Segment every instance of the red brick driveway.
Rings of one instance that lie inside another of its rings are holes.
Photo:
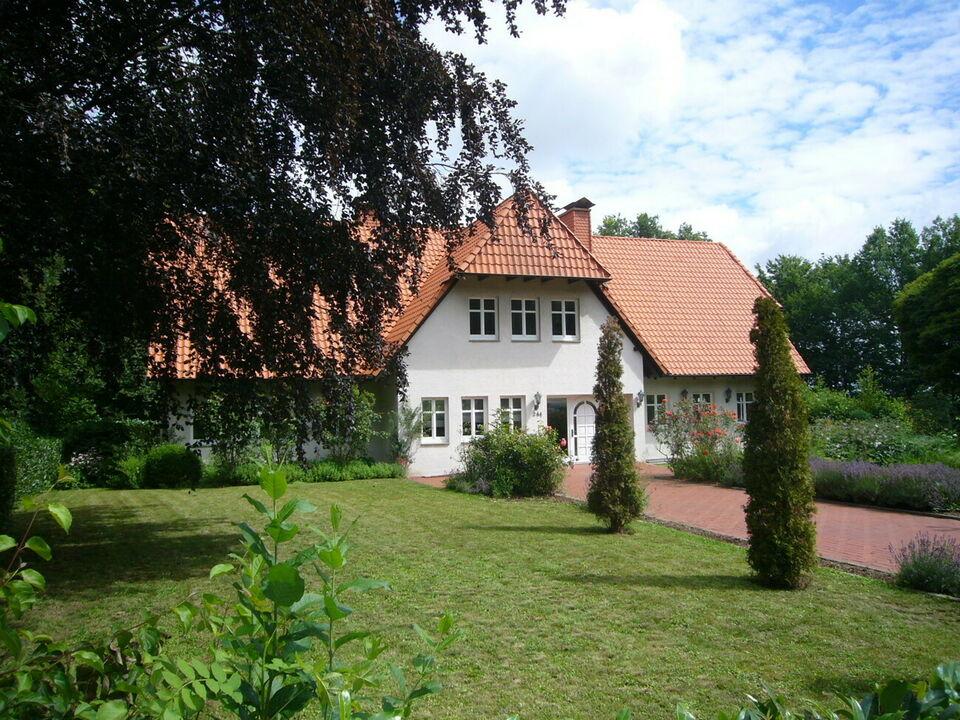
[[[889,547],[898,547],[921,532],[953,537],[960,541],[960,519],[948,519],[825,502],[817,502],[818,553],[825,559],[885,571],[895,570]],[[727,537],[747,539],[743,508],[747,498],[743,491],[702,484],[675,481],[667,467],[647,464],[639,466],[647,481],[647,490],[650,498],[647,513],[660,520],[684,524]],[[576,499],[585,500],[590,472],[590,465],[577,465],[570,469],[565,480],[565,494]],[[415,478],[419,481],[436,486],[441,484],[441,478]]]

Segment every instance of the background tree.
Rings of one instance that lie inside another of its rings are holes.
[[[754,347],[757,366],[754,401],[745,430],[745,447],[743,463],[745,485],[749,498],[746,508],[746,520],[749,537],[748,560],[761,583],[774,587],[797,588],[805,585],[817,561],[815,542],[816,532],[812,519],[814,508],[814,490],[808,461],[809,429],[802,383],[791,357],[784,315],[775,300],[761,296],[754,305],[755,323],[750,335]]]
[[[681,223],[676,233],[662,227],[658,215],[651,215],[644,212],[638,214],[634,220],[629,220],[621,215],[606,215],[603,219],[598,230],[598,235],[650,238],[676,239],[706,241],[712,240],[707,233],[694,230],[691,224],[685,222]]]
[[[132,349],[143,357],[151,339],[166,352],[154,373],[169,376],[177,335],[190,335],[202,349],[200,374],[229,372],[245,377],[268,370],[281,377],[333,372],[362,358],[370,365],[383,357],[381,318],[397,306],[408,269],[416,285],[426,226],[447,231],[450,244],[457,242],[456,228],[475,217],[487,220],[500,195],[500,173],[516,187],[543,192],[528,176],[527,145],[502,84],[484,77],[461,54],[440,52],[421,32],[432,18],[454,33],[470,30],[482,42],[489,26],[489,6],[476,0],[395,0],[370,4],[349,0],[233,3],[226,0],[145,0],[131,4],[69,0],[59,3],[4,2],[0,10],[0,232],[8,242],[0,285],[9,295],[31,303],[53,267],[61,268],[54,290],[65,316],[74,321],[100,376],[113,383]],[[312,341],[317,292],[325,298],[339,353],[334,358]],[[253,334],[245,334],[225,306],[217,275],[229,275],[229,291],[249,305]],[[27,393],[45,354],[16,353],[38,361],[22,366],[9,360],[6,347],[0,360]],[[49,349],[58,342],[48,325],[24,333],[23,345]],[[381,220],[370,242],[360,242],[359,225],[373,216]],[[202,251],[212,260],[183,273],[177,263]],[[563,0],[532,0],[537,12],[563,11]],[[505,19],[514,35],[517,3],[504,0]]]
[[[631,521],[640,516],[646,505],[646,494],[640,487],[634,454],[634,435],[630,418],[630,407],[625,396],[622,381],[622,331],[618,320],[610,316],[604,323],[599,343],[594,396],[597,403],[596,428],[592,451],[593,470],[587,497],[588,508],[609,526],[610,532],[623,532]]]
[[[929,271],[907,285],[894,301],[894,311],[902,334],[904,350],[918,369],[922,379],[951,396],[960,396],[960,252],[946,259]]]
[[[918,234],[909,222],[898,218],[886,228],[876,227],[856,254],[824,257],[812,262],[797,256],[780,256],[757,268],[758,276],[784,308],[793,341],[816,375],[832,388],[849,390],[857,388],[857,378],[867,366],[873,367],[884,390],[908,397],[922,391],[924,385],[910,357],[903,354],[900,331],[894,318],[893,299],[908,283],[949,256],[960,251],[960,216],[955,215],[947,219],[937,218]]]

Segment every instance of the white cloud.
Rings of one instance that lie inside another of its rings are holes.
[[[585,195],[597,203],[597,214],[655,212],[670,226],[686,220],[724,241],[750,263],[786,251],[810,256],[855,250],[872,227],[905,215],[921,226],[938,214],[960,212],[960,9],[954,2],[931,2],[905,13],[896,2],[868,2],[851,10],[779,0],[768,2],[733,0],[644,0],[597,8],[582,0],[572,0],[564,18],[536,16],[528,7],[520,12],[521,39],[511,38],[500,23],[493,22],[488,44],[479,47],[466,36],[452,37],[433,25],[427,32],[439,46],[462,51],[487,73],[506,82],[535,149],[532,158],[535,173],[562,202]]]

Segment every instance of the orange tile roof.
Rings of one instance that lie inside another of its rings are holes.
[[[494,230],[481,223],[475,225],[475,237],[467,241],[454,255],[457,270],[462,274],[568,278],[602,280],[609,279],[610,274],[580,242],[567,226],[536,198],[532,197],[528,209],[529,230],[525,231],[518,225],[515,199],[511,196],[494,210]]]
[[[384,339],[397,349],[407,342],[462,275],[506,275],[575,278],[593,282],[664,375],[750,375],[755,371],[749,333],[753,323],[752,306],[756,297],[770,294],[722,243],[601,236],[593,236],[589,251],[553,213],[535,198],[528,208],[533,236],[519,229],[512,196],[494,210],[494,230],[479,222],[463,230],[460,242],[449,254],[446,234],[432,230],[426,233],[419,287],[414,294],[404,282],[399,311],[384,320]],[[313,339],[325,353],[337,353],[339,342],[329,330],[328,308],[322,297],[317,296]],[[197,377],[196,347],[185,337],[177,342],[176,376],[181,379]],[[242,304],[236,308],[245,333],[251,325]],[[799,371],[810,372],[800,355],[792,349]],[[163,361],[158,349],[151,349],[155,361]],[[546,239],[537,231],[546,225]],[[218,277],[218,291],[226,283]]]
[[[664,373],[670,375],[748,375],[754,373],[755,363],[749,333],[753,325],[752,307],[756,297],[770,294],[722,243],[625,237],[593,236],[592,252],[613,275],[603,287],[603,292],[626,324]],[[800,372],[808,373],[809,369],[794,348],[794,359]]]

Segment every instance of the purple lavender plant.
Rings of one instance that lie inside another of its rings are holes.
[[[896,582],[901,586],[960,597],[960,543],[955,539],[950,537],[920,533],[912,540],[895,550],[891,545],[890,550],[898,567]]]

